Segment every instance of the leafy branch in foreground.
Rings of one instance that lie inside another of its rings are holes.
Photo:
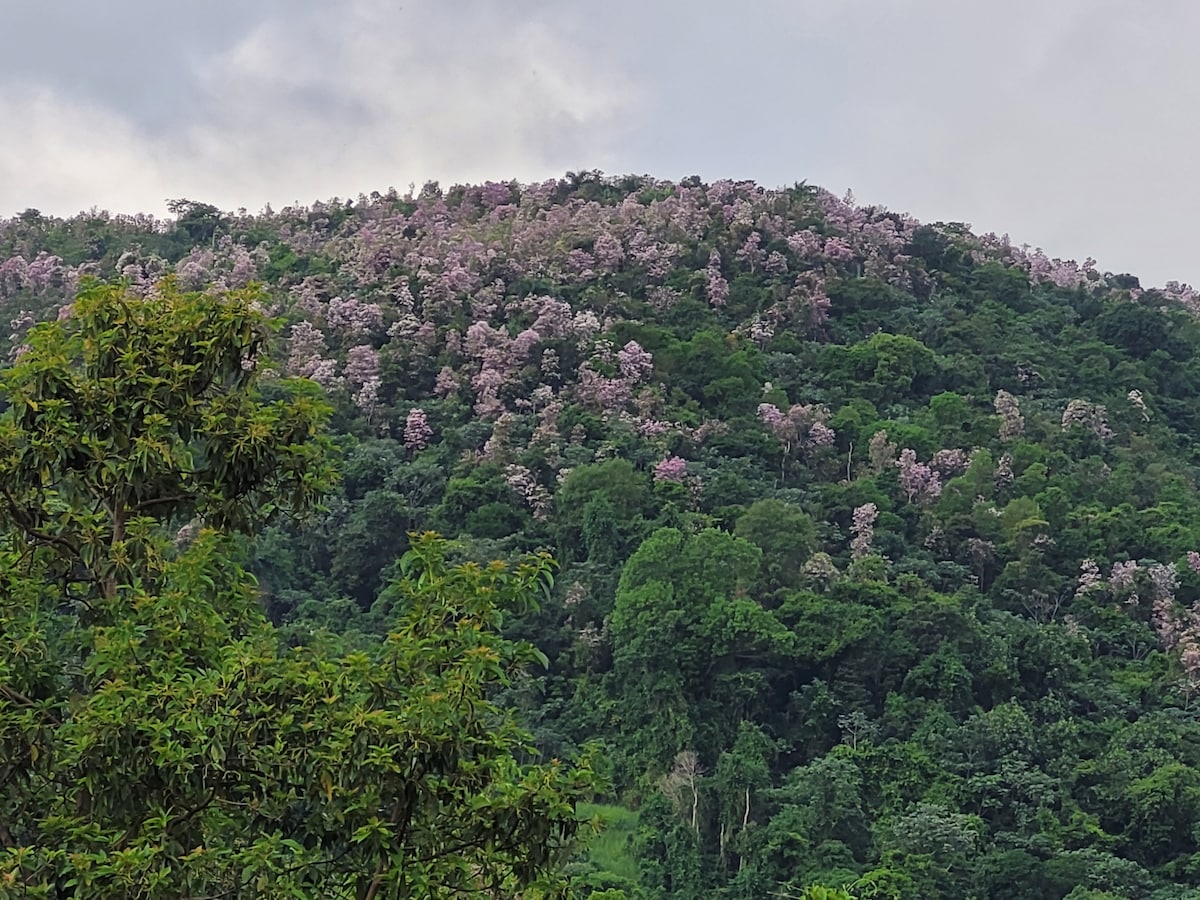
[[[138,522],[183,522],[196,515],[220,530],[254,530],[283,511],[302,512],[311,508],[333,483],[326,438],[321,435],[329,410],[313,384],[301,379],[265,379],[259,360],[270,334],[271,322],[256,308],[257,293],[251,289],[225,293],[183,292],[168,278],[142,297],[117,284],[86,283],[64,317],[31,330],[21,357],[0,383],[9,406],[0,422],[0,514],[26,546],[47,546],[70,565],[68,572],[98,585],[111,597],[119,580],[127,578],[138,546]]]
[[[7,489],[7,531],[0,546],[0,896],[162,898],[559,896],[567,889],[556,869],[579,827],[574,802],[595,790],[589,765],[534,764],[530,738],[492,697],[524,667],[546,661],[532,646],[499,636],[503,610],[528,605],[551,581],[552,560],[536,554],[513,566],[447,563],[447,544],[434,534],[414,535],[392,593],[396,612],[386,639],[366,652],[335,654],[312,648],[284,650],[260,608],[255,581],[237,562],[223,529],[247,528],[275,511],[275,495],[299,512],[318,501],[329,480],[320,401],[300,392],[269,403],[258,394],[252,363],[266,326],[244,295],[182,295],[169,283],[142,299],[106,285],[86,288],[69,319],[36,331],[21,362],[3,381],[11,405],[0,426],[0,473]],[[209,522],[185,547],[173,546],[163,526],[186,516]]]
[[[10,550],[0,561],[0,626],[8,639],[0,650],[0,735],[5,763],[0,769],[0,889],[50,897],[307,896],[340,897],[415,896],[550,896],[564,887],[552,875],[579,827],[573,804],[595,788],[589,767],[519,762],[534,755],[527,736],[489,696],[540,655],[531,646],[502,640],[495,632],[502,607],[526,602],[549,572],[550,560],[536,556],[515,567],[446,564],[446,542],[434,535],[414,535],[405,578],[394,587],[404,606],[384,644],[372,652],[329,657],[309,649],[280,650],[272,629],[258,614],[253,580],[229,560],[220,534],[207,532],[157,572],[158,593],[127,585],[116,600],[126,609],[113,625],[71,632],[52,611],[50,590],[32,584]],[[91,650],[80,674],[69,679],[61,666],[85,639]]]

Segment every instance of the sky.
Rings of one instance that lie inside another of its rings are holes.
[[[249,211],[440,181],[443,186],[489,180],[538,181],[572,171],[751,179],[771,188],[803,181],[930,221],[965,222],[1064,258],[1095,257],[1101,270],[1136,273],[1147,286],[1177,280],[1200,285],[1200,261],[1192,219],[1200,198],[1194,148],[1200,135],[1200,57],[1191,46],[1200,30],[1200,3],[1190,0],[608,0],[192,0],[0,0],[0,217],[31,208],[61,216],[87,209],[164,214],[167,198],[186,198]]]

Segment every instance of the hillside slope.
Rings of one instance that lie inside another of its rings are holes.
[[[252,215],[179,201],[172,221],[90,214],[60,221],[30,211],[0,226],[0,309],[12,322],[12,354],[33,322],[56,315],[82,276],[122,277],[146,288],[170,272],[185,286],[264,284],[264,301],[283,323],[276,350],[281,369],[319,381],[336,401],[344,455],[342,492],[308,531],[268,530],[250,548],[269,612],[298,643],[323,626],[356,643],[384,631],[395,600],[379,590],[414,529],[461,537],[462,554],[479,560],[549,546],[562,564],[552,602],[506,626],[542,647],[550,669],[510,689],[548,756],[598,740],[612,766],[613,797],[638,813],[620,872],[580,859],[579,892],[646,898],[794,896],[808,884],[848,885],[853,897],[1189,897],[1200,877],[1200,495],[1197,490],[1199,299],[1186,285],[1144,290],[1132,276],[1107,274],[956,225],[929,224],[803,185],[771,191],[747,182],[681,182],[583,173],[536,185],[438,186]]]

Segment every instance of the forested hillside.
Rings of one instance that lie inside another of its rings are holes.
[[[91,213],[64,220],[29,211],[0,225],[0,313],[11,325],[9,361],[20,359],[33,324],[66,316],[81,278],[124,279],[133,293],[154,294],[165,275],[182,291],[250,289],[280,326],[262,352],[265,390],[281,374],[315,381],[331,402],[342,480],[318,516],[261,527],[241,548],[267,613],[288,645],[372,649],[407,607],[396,581],[413,532],[436,531],[456,541],[455,562],[509,559],[548,549],[560,566],[541,606],[506,611],[505,638],[533,643],[548,659],[493,696],[534,734],[533,761],[572,760],[593,746],[608,785],[585,811],[608,827],[567,865],[577,898],[817,897],[816,884],[864,898],[1187,898],[1200,888],[1200,408],[1200,296],[1178,283],[1156,289],[956,224],[927,224],[806,185],[772,191],[747,182],[667,181],[571,173],[556,182],[424,188],[253,214],[177,200],[170,220]]]

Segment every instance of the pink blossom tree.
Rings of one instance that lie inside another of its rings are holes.
[[[433,431],[428,421],[426,413],[419,407],[414,407],[408,414],[405,421],[404,438],[405,445],[410,451],[417,452],[427,447],[433,435]]]
[[[872,502],[854,508],[851,526],[851,539],[850,546],[852,559],[861,559],[871,554],[874,531],[874,526],[878,517],[878,506]]]
[[[1000,417],[999,438],[1004,441],[1010,441],[1021,435],[1024,429],[1024,420],[1020,410],[1019,402],[1013,394],[1003,390],[998,390],[994,402],[995,414]]]
[[[292,327],[289,340],[289,355],[286,369],[290,375],[308,378],[328,389],[335,387],[340,381],[335,360],[325,357],[326,343],[324,335],[310,322],[302,321]]]
[[[656,466],[654,472],[654,481],[659,482],[684,483],[687,476],[687,462],[678,456],[671,456],[660,461]]]
[[[899,471],[899,482],[909,502],[925,506],[929,505],[940,496],[942,488],[941,479],[937,471],[918,460],[915,451],[910,448],[905,448],[901,452],[896,464]]]
[[[706,292],[710,305],[715,308],[724,307],[728,301],[729,295],[729,285],[722,273],[721,266],[721,258],[719,252],[714,248],[710,253],[708,263],[705,272],[707,281],[706,286]]]

